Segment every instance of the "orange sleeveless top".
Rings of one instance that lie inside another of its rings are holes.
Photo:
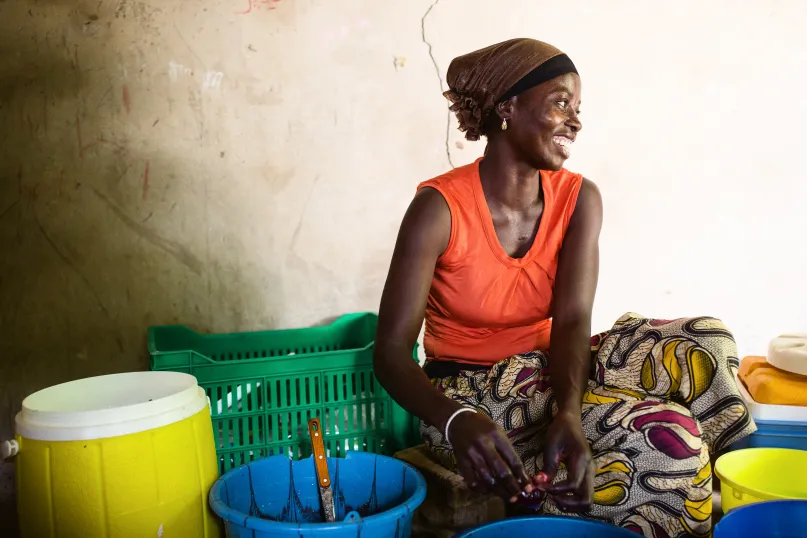
[[[424,345],[429,360],[447,360],[488,366],[512,355],[549,347],[553,291],[559,253],[582,183],[582,176],[563,169],[557,172],[541,172],[544,206],[542,218],[533,244],[525,256],[519,259],[509,257],[498,241],[479,175],[480,158],[475,163],[455,169],[443,175],[420,184],[418,190],[429,187],[439,191],[447,202],[451,215],[451,232],[447,248],[437,262],[426,308]]]

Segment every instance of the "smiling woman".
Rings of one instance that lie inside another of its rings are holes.
[[[514,39],[456,58],[449,67],[447,97],[467,139],[488,138],[484,158],[421,184],[401,226],[381,304],[374,359],[377,378],[399,404],[422,420],[422,437],[443,464],[460,472],[472,489],[491,491],[547,514],[573,512],[614,523],[655,538],[709,534],[711,527],[711,454],[756,430],[736,387],[728,358],[738,356],[732,335],[718,320],[704,317],[663,322],[626,314],[610,332],[591,339],[591,315],[597,282],[602,200],[595,184],[563,167],[582,125],[580,119],[581,81],[573,62],[555,47],[532,39]],[[427,361],[422,370],[409,357],[424,318]]]

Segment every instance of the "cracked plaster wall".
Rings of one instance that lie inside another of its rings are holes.
[[[723,317],[739,335],[741,352],[760,352],[777,331],[804,327],[807,309],[802,283],[807,267],[804,249],[806,183],[800,177],[807,108],[798,97],[807,88],[798,67],[805,52],[807,13],[798,2],[678,2],[669,5],[623,0],[606,2],[513,0],[496,4],[476,0],[394,1],[234,0],[183,2],[176,0],[0,0],[0,329],[0,438],[8,437],[22,397],[40,388],[79,377],[146,368],[145,329],[150,324],[184,323],[206,332],[310,325],[345,312],[376,309],[398,225],[418,181],[474,159],[484,146],[463,141],[445,107],[443,75],[452,56],[516,35],[536,36],[568,50],[583,74],[585,128],[568,165],[600,183],[606,206],[600,290],[594,316],[597,330],[628,309],[660,317],[707,313]],[[11,465],[0,466],[0,501],[9,499]]]

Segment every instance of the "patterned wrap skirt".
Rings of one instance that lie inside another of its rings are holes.
[[[704,317],[668,321],[649,319],[630,313],[619,319],[611,331],[592,337],[592,370],[582,409],[582,426],[592,450],[596,473],[592,508],[580,516],[610,522],[651,538],[667,538],[710,535],[712,503],[712,477],[709,453],[714,454],[757,429],[736,387],[735,374],[739,366],[735,340],[720,320]],[[506,359],[485,370],[461,370],[457,376],[432,378],[432,383],[445,395],[488,416],[506,431],[529,476],[535,476],[542,468],[542,440],[556,410],[547,358],[545,351],[535,351]],[[421,424],[421,436],[444,467],[456,468],[452,449],[439,429]],[[565,515],[547,495],[534,508],[538,513]],[[565,472],[561,467],[557,480],[563,480]]]

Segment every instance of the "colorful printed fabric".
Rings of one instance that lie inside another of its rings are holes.
[[[646,319],[634,314],[625,314],[610,331],[592,338],[593,372],[583,400],[582,426],[592,448],[596,474],[592,509],[582,516],[611,522],[652,538],[708,536],[711,530],[712,498],[710,455],[757,430],[736,388],[735,374],[739,365],[734,338],[720,321],[713,318],[693,318],[668,321]],[[546,352],[536,351],[502,360],[489,370],[462,371],[459,376],[432,379],[441,393],[489,416],[505,430],[531,477],[542,469],[542,440],[556,408],[551,386]],[[422,424],[420,434],[445,467],[455,468],[454,456],[441,431]],[[535,508],[539,513],[563,515],[549,496]],[[562,468],[558,479],[565,478]]]

